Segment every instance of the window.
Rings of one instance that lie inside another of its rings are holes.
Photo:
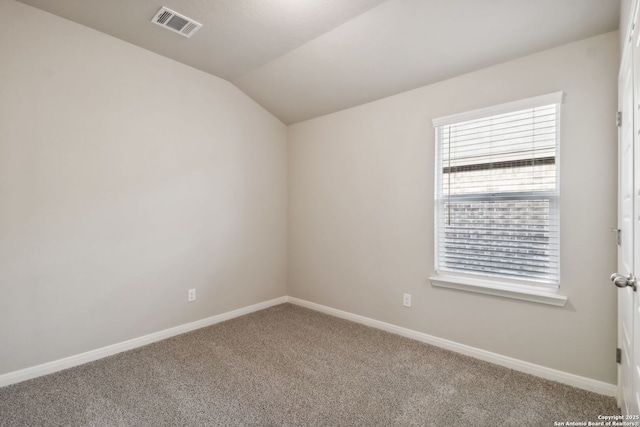
[[[559,286],[559,220],[558,201],[559,191],[558,168],[559,112],[562,96],[560,92],[502,105],[433,120],[436,132],[435,253],[436,282],[446,276],[450,282],[468,283],[478,287],[517,291],[533,287],[548,291]]]

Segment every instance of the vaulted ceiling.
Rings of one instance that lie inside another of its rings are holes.
[[[287,124],[298,122],[391,95],[569,42],[615,30],[618,26],[620,1],[612,0],[18,0],[25,3],[102,32],[230,81]],[[189,39],[153,24],[151,20],[163,5],[204,25]]]

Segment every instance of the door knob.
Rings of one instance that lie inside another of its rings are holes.
[[[611,281],[615,284],[614,285],[620,288],[624,288],[628,286],[632,287],[635,292],[636,288],[636,281],[634,275],[630,274],[626,277],[623,275],[617,273],[613,273],[611,277]]]

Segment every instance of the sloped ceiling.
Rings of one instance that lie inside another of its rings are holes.
[[[134,0],[19,0],[25,3],[108,34],[230,81],[287,124],[294,123],[398,93],[531,53],[618,29],[620,0]],[[163,5],[203,24],[203,28],[189,39],[152,24],[150,20]]]

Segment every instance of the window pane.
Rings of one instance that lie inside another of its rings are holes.
[[[558,106],[553,104],[439,126],[437,130],[438,153],[436,194],[437,208],[436,258],[438,270],[557,283],[559,279],[559,255],[557,201],[558,192],[556,152],[557,148],[557,124]]]
[[[445,222],[440,231],[441,270],[525,278],[533,278],[551,282],[557,274],[557,245],[555,240],[557,232],[550,218],[554,213],[551,200],[542,198],[526,200],[486,200],[444,201]]]

